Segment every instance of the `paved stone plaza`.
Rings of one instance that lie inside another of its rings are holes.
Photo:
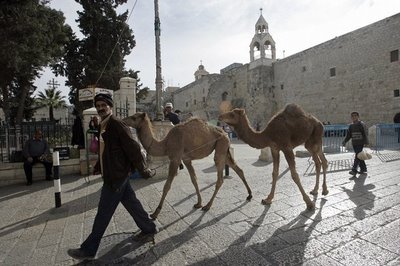
[[[181,170],[173,183],[163,208],[157,220],[159,231],[155,238],[155,244],[135,242],[130,236],[138,229],[124,208],[120,205],[106,232],[95,261],[78,262],[67,256],[67,249],[78,247],[90,231],[96,212],[102,178],[90,176],[90,184],[78,176],[62,176],[62,207],[55,208],[53,183],[44,181],[37,181],[30,187],[20,184],[0,188],[0,265],[208,265],[400,265],[400,164],[398,160],[383,162],[376,153],[367,163],[369,174],[352,179],[348,174],[349,161],[353,158],[353,153],[337,154],[328,154],[327,158],[334,167],[330,167],[328,178],[329,195],[325,196],[319,195],[315,199],[316,211],[307,211],[299,191],[292,180],[283,156],[281,158],[280,177],[272,206],[263,206],[260,201],[268,195],[271,185],[272,164],[258,160],[259,151],[236,140],[233,144],[235,158],[244,171],[253,193],[253,200],[246,202],[246,189],[236,174],[231,170],[231,177],[226,178],[210,211],[206,212],[192,208],[196,201],[195,191],[186,170]],[[150,180],[136,179],[131,181],[146,210],[152,211],[157,207],[165,179],[158,178]],[[209,200],[215,188],[216,174],[212,156],[193,163],[197,172],[204,205]],[[304,187],[308,192],[313,188],[315,180],[309,158],[296,158],[297,166]],[[382,154],[392,154],[390,158],[397,159],[393,152],[386,151]]]

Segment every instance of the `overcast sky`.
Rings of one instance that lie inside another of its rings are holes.
[[[161,23],[161,52],[162,74],[164,81],[164,86],[177,86],[182,87],[194,81],[194,74],[201,61],[208,73],[218,73],[223,68],[233,63],[248,63],[250,59],[249,52],[249,46],[255,31],[255,25],[260,15],[260,9],[269,26],[269,32],[272,36],[276,45],[277,59],[286,57],[380,20],[400,12],[400,0],[279,0],[159,0],[159,11]],[[135,36],[136,46],[127,58],[126,67],[140,72],[139,76],[144,86],[155,89],[155,48],[154,25],[154,1],[146,0],[130,0],[121,10],[133,11],[128,23]],[[81,36],[75,21],[77,17],[76,11],[81,7],[73,0],[52,0],[50,7],[63,11],[67,22],[80,37]],[[69,89],[64,86],[65,79],[59,77],[55,78],[51,71],[45,71],[42,77],[35,82],[39,91],[47,87],[46,83],[53,78],[59,83],[64,95],[68,94]]]

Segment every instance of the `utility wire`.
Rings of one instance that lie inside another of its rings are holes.
[[[100,75],[95,84],[96,88],[99,81],[102,77],[105,71],[105,70],[109,63],[112,57],[117,46],[118,45],[119,45],[120,40],[124,32],[128,26],[128,23],[135,7],[137,3],[138,0],[136,0],[134,3],[134,4],[130,11],[129,15],[121,32],[115,45],[114,46],[110,55],[100,74]]]

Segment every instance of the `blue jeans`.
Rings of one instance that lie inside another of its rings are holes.
[[[352,169],[353,171],[357,172],[358,167],[360,167],[360,171],[363,172],[367,172],[367,168],[364,160],[361,160],[357,158],[358,153],[360,153],[363,149],[363,145],[353,145],[353,148],[355,153],[355,157]]]
[[[106,185],[103,185],[101,192],[97,213],[93,225],[92,232],[88,237],[81,245],[81,249],[88,255],[95,256],[105,231],[118,205],[121,202],[125,208],[130,214],[139,228],[145,233],[156,233],[156,228],[155,223],[150,219],[148,214],[144,209],[140,201],[136,197],[135,193],[132,188],[128,179],[126,179],[118,189],[114,191]]]

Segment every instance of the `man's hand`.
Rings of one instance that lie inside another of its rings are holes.
[[[27,160],[30,164],[31,163],[33,162],[33,158],[32,157],[28,157]]]

